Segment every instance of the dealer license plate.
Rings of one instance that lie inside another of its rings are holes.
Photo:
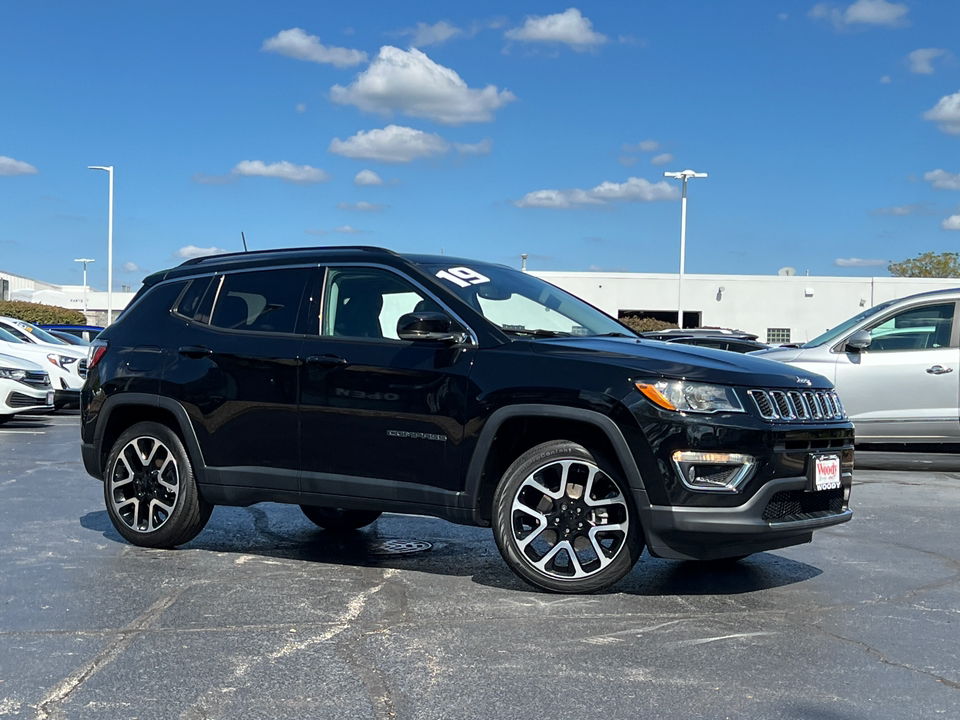
[[[840,457],[836,455],[819,455],[812,458],[814,465],[814,490],[819,491],[836,489],[841,487],[841,468]]]

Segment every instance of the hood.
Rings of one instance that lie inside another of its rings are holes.
[[[27,359],[21,358],[6,354],[0,354],[0,368],[23,370],[30,372],[45,371],[45,369],[40,365]]]
[[[749,353],[754,357],[761,357],[770,360],[774,360],[780,362],[790,362],[797,359],[804,351],[800,348],[770,348],[772,349],[760,350]]]
[[[566,356],[570,359],[615,364],[633,371],[639,380],[643,375],[653,378],[686,379],[694,381],[730,385],[770,388],[801,389],[809,388],[830,389],[833,385],[823,376],[760,357],[702,347],[642,339],[601,337],[565,337],[532,341],[531,346],[536,353]]]

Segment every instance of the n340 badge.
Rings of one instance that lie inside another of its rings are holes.
[[[812,457],[813,473],[813,487],[814,491],[831,490],[836,489],[841,487],[841,468],[840,457],[837,455],[818,455]]]

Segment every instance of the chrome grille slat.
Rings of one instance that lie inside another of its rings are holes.
[[[847,416],[835,391],[816,390],[794,391],[780,390],[750,389],[747,393],[761,417],[767,420],[809,422],[821,420],[846,420]]]

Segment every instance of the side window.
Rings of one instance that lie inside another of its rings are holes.
[[[868,352],[881,352],[930,349],[950,346],[955,304],[947,303],[910,308],[888,318],[868,329],[872,338]]]
[[[200,306],[206,292],[211,283],[211,277],[205,277],[192,279],[181,296],[174,310],[178,314],[189,319],[194,319]]]
[[[333,268],[328,273],[323,312],[321,318],[321,334],[330,336],[399,339],[396,330],[397,322],[402,315],[414,311],[441,311],[440,305],[425,296],[409,282],[389,271],[373,268]]]
[[[218,328],[273,333],[294,333],[305,285],[310,275],[310,268],[291,268],[237,273],[224,276],[214,305],[210,324]]]

